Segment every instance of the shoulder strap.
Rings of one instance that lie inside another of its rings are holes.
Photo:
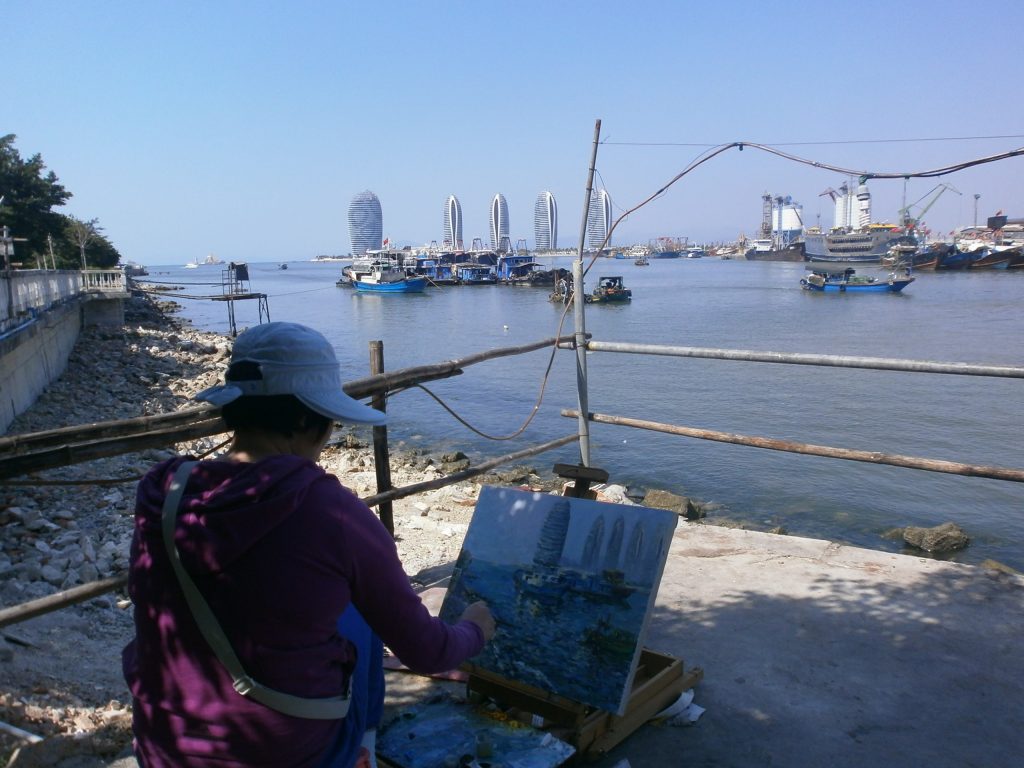
[[[316,699],[299,697],[268,688],[254,680],[247,674],[208,604],[184,568],[174,541],[177,515],[189,474],[197,462],[185,461],[175,472],[162,511],[162,528],[164,543],[169,559],[193,616],[204,638],[233,679],[234,689],[240,694],[277,711],[299,718],[325,720],[341,719],[347,716],[351,696]]]

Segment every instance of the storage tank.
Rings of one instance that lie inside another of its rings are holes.
[[[802,205],[792,200],[792,197],[788,197],[778,199],[773,214],[773,229],[777,232],[800,230],[803,228]]]
[[[775,198],[772,214],[773,236],[784,245],[788,245],[799,239],[802,235],[803,231],[802,206],[789,196]]]

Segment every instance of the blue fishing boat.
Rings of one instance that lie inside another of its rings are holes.
[[[365,266],[353,267],[351,271],[351,284],[357,291],[383,293],[419,293],[424,291],[427,281],[425,277],[408,275],[404,270],[388,262],[381,262],[377,261]]]
[[[527,285],[540,284],[541,276],[535,272],[541,265],[533,260],[529,254],[501,254],[498,259],[495,271],[499,282],[518,285]],[[545,282],[550,285],[551,280]]]
[[[866,293],[900,292],[915,279],[910,273],[910,268],[900,273],[892,272],[886,277],[863,276],[857,275],[855,269],[848,267],[826,267],[820,264],[815,264],[806,278],[801,279],[800,284],[805,290],[832,293]]]
[[[491,266],[469,263],[455,265],[455,275],[460,285],[492,285],[497,283],[497,277]]]

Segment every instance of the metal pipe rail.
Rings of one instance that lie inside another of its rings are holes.
[[[943,460],[930,459],[878,452],[846,449],[805,443],[680,426],[651,421],[590,412],[588,416],[588,421],[642,429],[687,437],[735,444],[758,448],[910,468],[921,470],[1018,482],[1024,482],[1024,470],[991,466],[973,465]],[[561,416],[569,418],[578,418],[579,411],[571,409],[562,409]]]
[[[868,369],[1011,378],[1024,378],[1024,367],[983,365],[963,363],[951,363],[884,358],[797,353],[765,352],[742,350],[612,342],[589,340],[586,347],[588,351],[638,354],[742,361]],[[559,342],[560,348],[572,348],[570,344]]]

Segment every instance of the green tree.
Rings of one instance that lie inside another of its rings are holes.
[[[55,239],[64,237],[64,226],[63,217],[51,209],[64,205],[73,196],[58,181],[57,176],[51,171],[47,172],[42,157],[38,153],[25,160],[14,146],[16,137],[13,133],[0,137],[0,195],[4,196],[4,204],[0,209],[0,226],[7,225],[14,237],[25,238],[26,242],[18,244],[18,261],[33,263],[36,257],[48,252],[47,236],[52,235]]]

